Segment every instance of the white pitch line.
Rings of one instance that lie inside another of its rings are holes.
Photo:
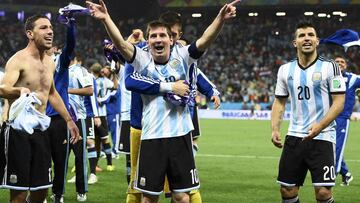
[[[197,156],[202,157],[208,157],[225,158],[232,158],[249,159],[278,159],[281,157],[269,156],[264,156],[246,155],[234,155],[216,154],[205,154],[197,153],[196,157]],[[360,162],[360,160],[346,159],[346,162]]]

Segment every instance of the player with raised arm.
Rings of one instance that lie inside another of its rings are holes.
[[[45,109],[48,101],[66,122],[72,137],[70,141],[74,143],[79,139],[79,131],[67,110],[53,83],[53,76],[55,69],[55,65],[53,60],[46,52],[52,47],[53,35],[53,29],[49,19],[41,15],[34,15],[27,19],[25,25],[25,30],[28,41],[27,47],[19,51],[9,59],[6,65],[4,79],[0,87],[0,97],[9,99],[9,105],[11,106],[17,98],[33,92],[32,96],[38,99],[39,103],[33,106],[37,112],[34,116],[34,119],[44,118]],[[48,188],[52,186],[51,173],[51,153],[48,132],[35,129],[34,134],[29,134],[23,131],[14,129],[14,126],[4,124],[4,128],[1,132],[1,142],[6,141],[6,149],[7,160],[6,165],[0,167],[6,169],[4,178],[1,187],[10,189],[10,202],[24,202],[28,191],[30,190],[29,200],[32,202],[43,202],[46,197]],[[2,154],[5,149],[1,149]]]
[[[176,202],[189,202],[189,198],[186,192],[199,187],[199,182],[196,171],[192,149],[190,132],[193,128],[189,110],[187,107],[176,106],[164,100],[162,96],[146,96],[142,95],[144,104],[143,115],[144,124],[143,127],[137,179],[135,187],[143,192],[143,202],[156,202],[163,188],[165,174],[168,174],[170,186],[173,192],[173,197]],[[112,40],[126,61],[130,62],[139,73],[143,75],[158,78],[163,81],[167,79],[183,80],[188,78],[189,65],[202,55],[203,51],[215,40],[225,21],[236,16],[236,9],[234,5],[238,1],[225,5],[220,11],[218,15],[213,22],[196,42],[183,48],[175,47],[170,58],[171,32],[168,26],[160,22],[154,21],[148,25],[148,36],[149,50],[142,50],[125,41],[108,14],[104,2],[100,1],[101,6],[87,1],[91,14],[96,18],[103,22]],[[168,159],[181,163],[182,167],[178,168],[169,167]],[[160,73],[155,71],[156,67],[163,69]],[[189,93],[185,91],[180,93],[182,97]],[[150,62],[150,66],[145,68],[144,64]],[[181,154],[181,157],[174,157],[173,154]],[[173,173],[178,173],[179,175],[175,177]],[[152,173],[157,170],[160,173]],[[173,127],[179,125],[180,123],[181,127]],[[163,122],[158,122],[160,118]],[[153,170],[154,166],[158,169]],[[180,150],[175,153],[174,150]],[[182,58],[186,60],[178,60]]]

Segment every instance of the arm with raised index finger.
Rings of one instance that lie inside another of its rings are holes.
[[[239,3],[242,0],[236,0],[228,4],[226,4],[222,7],[217,16],[214,20],[208,27],[203,34],[196,42],[196,46],[199,51],[205,51],[216,38],[220,32],[226,20],[233,18],[236,16],[236,9],[235,4]]]
[[[104,25],[108,34],[115,46],[120,52],[126,61],[130,61],[133,57],[135,50],[134,46],[130,43],[125,40],[122,35],[120,31],[115,24],[111,18],[108,12],[105,4],[103,0],[99,0],[100,4],[96,4],[89,1],[85,1],[88,6],[90,10],[91,15],[95,18],[101,21]]]

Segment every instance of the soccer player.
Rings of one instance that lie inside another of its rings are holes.
[[[84,100],[84,96],[91,96],[93,93],[93,81],[89,76],[88,78],[88,73],[85,68],[81,67],[81,59],[79,64],[77,58],[82,58],[76,55],[69,68],[69,98],[70,112],[73,112],[74,116],[76,120],[76,124],[80,131],[83,139],[75,144],[70,145],[70,148],[73,150],[75,157],[76,174],[75,178],[77,197],[77,201],[83,202],[87,200],[88,185],[87,182],[87,156],[86,152],[87,140],[87,136],[91,131],[92,127],[91,123],[86,123],[87,115]]]
[[[108,91],[104,98],[98,98],[100,99],[98,101],[102,104],[106,104],[107,115],[108,129],[109,129],[111,134],[113,147],[112,148],[112,154],[114,158],[118,157],[119,149],[118,151],[119,146],[120,120],[120,105],[121,107],[120,91],[118,75],[117,75],[115,67],[114,66],[114,71],[112,70],[110,66],[104,66],[101,71],[104,76],[112,81],[114,85],[111,91]],[[115,63],[114,64],[116,67]]]
[[[195,96],[198,90],[203,94],[204,94],[210,99],[214,101],[215,109],[219,108],[220,104],[220,94],[213,83],[210,82],[210,81],[201,70],[197,68],[197,63],[193,63],[191,68],[195,69],[194,74],[190,76],[190,81],[195,80],[194,84],[191,88],[191,94],[194,95],[190,97],[193,101],[194,105],[189,107],[194,129],[191,134],[193,142],[194,155],[196,155],[198,149],[197,141],[200,136],[200,130],[198,116],[198,108],[195,100]],[[159,20],[164,23],[168,24],[171,30],[173,40],[175,45],[179,45],[179,46],[188,44],[185,40],[181,40],[182,34],[182,24],[181,15],[175,12],[168,11],[160,15]],[[190,192],[190,202],[195,203],[200,203],[202,202],[200,193],[197,189]],[[165,192],[168,197],[170,196],[167,182],[166,182]]]
[[[53,30],[50,21],[47,17],[40,15],[35,15],[30,17],[26,20],[25,27],[26,35],[28,39],[28,43],[27,47],[17,52],[6,64],[4,79],[0,88],[0,96],[9,99],[10,106],[20,95],[27,94],[31,92],[35,92],[37,98],[41,101],[42,105],[36,105],[36,109],[41,113],[45,113],[46,106],[48,101],[61,116],[65,120],[72,137],[70,140],[74,143],[79,139],[79,131],[67,110],[61,98],[54,87],[53,79],[53,75],[55,71],[55,65],[53,60],[46,52],[52,47],[53,35]],[[47,131],[42,132],[36,129],[32,135],[22,131],[16,130],[8,125],[1,132],[1,143],[7,136],[7,161],[6,166],[2,165],[1,168],[6,168],[4,181],[0,187],[10,189],[10,202],[25,202],[27,191],[30,190],[30,195],[29,200],[32,202],[42,202],[46,199],[47,188],[51,187],[51,156],[48,133]],[[5,152],[5,149],[1,149],[0,152]],[[0,146],[4,146],[2,142]]]
[[[339,68],[334,61],[325,59],[317,54],[317,48],[319,41],[314,25],[306,21],[298,23],[294,36],[293,45],[296,49],[297,53],[297,59],[283,65],[279,68],[275,92],[276,98],[273,102],[271,123],[272,131],[272,142],[276,147],[281,148],[284,146],[280,160],[278,176],[277,181],[280,185],[281,198],[283,203],[296,203],[300,202],[298,195],[299,187],[303,185],[308,170],[310,171],[315,192],[317,202],[326,203],[334,203],[331,187],[335,185],[335,172],[334,153],[336,137],[335,124],[334,120],[343,109],[344,102],[345,84]],[[290,100],[292,115],[284,145],[281,143],[280,130],[280,125],[285,109],[287,98],[291,99]]]
[[[65,192],[65,183],[66,179],[69,145],[69,136],[66,122],[62,118],[55,110],[49,102],[46,109],[46,114],[52,119],[48,129],[50,141],[52,158],[54,166],[54,173],[52,191],[53,195],[52,196],[55,202],[63,202],[63,195]],[[75,37],[76,27],[75,21],[72,17],[66,25],[67,27],[66,41],[65,45],[61,50],[59,46],[54,46],[48,53],[54,58],[56,66],[54,77],[54,81],[55,87],[63,101],[67,109],[69,105],[68,91],[69,75],[69,67],[76,43]]]
[[[165,174],[168,175],[170,186],[172,189],[175,202],[189,202],[189,198],[186,192],[199,188],[199,181],[195,166],[191,143],[191,138],[190,133],[193,127],[188,107],[176,106],[164,100],[162,95],[156,96],[146,96],[142,95],[144,104],[143,115],[143,127],[138,169],[137,180],[135,184],[135,188],[143,192],[143,202],[157,202],[158,195],[162,192]],[[110,36],[124,58],[133,65],[135,69],[143,75],[158,78],[163,81],[169,80],[180,81],[188,78],[189,74],[189,66],[199,58],[205,50],[216,38],[220,31],[222,26],[226,20],[236,16],[236,7],[233,5],[238,2],[237,0],[230,4],[226,4],[220,11],[218,15],[213,22],[196,42],[186,47],[176,47],[172,50],[170,59],[171,32],[170,29],[166,24],[156,21],[149,23],[147,36],[149,45],[148,49],[144,50],[136,47],[124,40],[121,34],[111,19],[108,13],[104,2],[100,0],[101,6],[87,1],[92,15],[103,22]],[[168,160],[175,164],[183,167],[171,167]],[[184,91],[178,95],[185,96],[190,92]],[[171,89],[171,84],[166,87]]]
[[[88,77],[92,80],[93,86],[93,92],[91,96],[85,96],[84,98],[84,102],[86,110],[87,115],[86,122],[87,125],[91,125],[91,130],[89,130],[87,142],[88,157],[90,169],[90,173],[88,181],[88,184],[95,184],[98,180],[98,179],[96,175],[97,155],[95,145],[95,126],[100,126],[101,122],[99,116],[98,108],[98,104],[96,100],[97,96],[94,94],[97,92],[96,81],[93,75],[88,72]]]
[[[112,164],[112,159],[111,146],[108,133],[108,126],[106,116],[107,115],[106,104],[102,104],[98,103],[99,105],[98,111],[99,113],[100,125],[95,125],[95,137],[96,135],[99,139],[100,138],[103,149],[106,155],[107,163],[107,170],[110,171],[114,171],[115,169],[113,165]],[[105,97],[105,96],[114,86],[113,82],[105,77],[101,75],[101,71],[102,67],[99,63],[96,63],[91,66],[91,72],[94,76],[96,81],[96,88],[97,92],[95,92],[95,94],[98,98],[97,99]]]
[[[352,73],[347,71],[347,63],[344,57],[340,56],[335,57],[335,61],[339,66],[342,72],[342,74],[345,79],[346,88],[344,109],[336,119],[336,174],[340,173],[342,177],[342,181],[341,186],[347,186],[353,179],[353,177],[349,171],[348,167],[344,159],[344,151],[349,131],[350,117],[352,113],[355,102],[356,89],[360,88],[360,77]]]

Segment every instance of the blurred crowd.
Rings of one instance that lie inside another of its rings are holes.
[[[295,58],[295,50],[292,44],[293,35],[295,27],[300,18],[290,17],[275,17],[271,18],[265,17],[239,17],[225,25],[221,34],[216,41],[199,62],[199,67],[217,87],[221,93],[223,102],[236,102],[241,103],[242,108],[269,109],[274,98],[274,86],[279,66]],[[97,62],[101,64],[106,63],[103,53],[102,40],[107,37],[104,28],[96,21],[84,19],[78,26],[76,51],[85,57],[85,67]],[[24,34],[23,22],[10,20],[3,18],[0,22],[0,67],[4,67],[6,62],[12,54],[26,45],[27,40]],[[345,18],[341,20],[337,18],[314,18],[313,22],[317,27],[319,38],[328,37],[337,30],[343,28],[348,28],[358,31],[360,27],[356,19]],[[185,18],[184,22],[184,39],[191,42],[201,35],[212,18]],[[147,19],[140,18],[116,21],[125,36],[131,33],[132,29],[139,28],[145,31]],[[344,53],[344,50],[338,47],[329,45],[319,45],[319,53],[329,58],[333,58],[335,54]],[[55,29],[55,43],[63,44],[65,39],[65,26],[53,21]],[[348,51],[348,55],[352,56],[349,62],[353,72],[359,73],[359,59],[356,55],[357,49]]]

